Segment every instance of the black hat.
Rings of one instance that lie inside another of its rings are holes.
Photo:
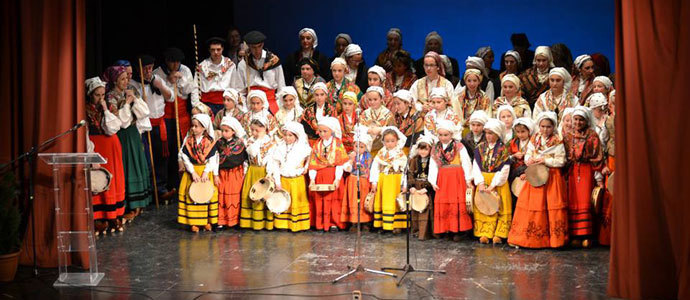
[[[248,44],[258,44],[263,42],[266,38],[266,36],[262,33],[258,31],[251,31],[244,36],[244,41]]]
[[[141,54],[143,55],[139,55],[138,58],[141,62],[142,66],[153,64],[155,63],[155,61],[154,57],[151,56],[146,54]]]
[[[522,47],[528,48],[531,46],[525,33],[513,33],[511,36],[511,43],[515,46],[524,46]]]
[[[210,37],[206,42],[207,46],[209,46],[212,44],[218,44],[225,45],[226,41],[225,39],[218,37]]]
[[[165,61],[170,62],[179,62],[183,61],[185,57],[183,52],[179,48],[173,47],[171,47],[166,49],[163,53],[163,54]]]

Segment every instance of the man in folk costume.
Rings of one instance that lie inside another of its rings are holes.
[[[172,93],[171,97],[165,98],[164,122],[167,130],[169,158],[168,156],[168,170],[167,179],[169,189],[174,190],[179,184],[179,177],[177,157],[178,152],[177,141],[178,136],[181,143],[189,130],[191,125],[191,116],[188,109],[191,96],[196,87],[193,75],[190,69],[181,63],[184,59],[184,53],[178,48],[171,47],[165,50],[163,54],[165,63],[157,68],[153,71],[154,76],[165,79],[164,84]],[[177,105],[177,114],[178,122],[176,125],[176,118],[175,105]],[[175,86],[177,86],[177,91],[175,95]],[[177,96],[177,103],[174,101]]]
[[[165,103],[167,99],[174,99],[174,92],[165,83],[166,79],[155,75],[153,69],[155,61],[153,57],[149,55],[141,55],[139,58],[144,73],[135,72],[135,78],[143,74],[143,88],[141,79],[129,82],[146,101],[150,113],[148,118],[151,124],[150,135],[150,139],[146,136],[142,134],[145,150],[146,152],[151,151],[153,155],[153,164],[155,168],[155,174],[151,179],[155,179],[158,190],[157,192],[161,199],[168,200],[174,194],[174,190],[168,190],[167,184],[168,170],[168,161],[170,154],[168,145],[169,141],[166,125],[164,121]],[[145,155],[150,165],[151,155]]]
[[[266,94],[269,104],[269,109],[272,114],[276,114],[279,110],[279,106],[275,96],[277,90],[285,86],[285,80],[280,60],[278,56],[269,51],[264,49],[264,41],[267,37],[259,31],[251,31],[245,35],[244,40],[249,46],[249,56],[244,60],[240,61],[237,67],[237,72],[233,80],[233,87],[239,91],[245,97],[250,90],[261,90]]]
[[[223,46],[226,40],[216,37],[212,37],[207,42],[210,57],[199,63],[198,70],[196,70],[195,78],[194,82],[200,84],[199,88],[193,90],[192,97],[192,103],[194,107],[200,101],[210,107],[214,115],[223,108],[223,93],[226,89],[231,87],[231,83],[236,70],[236,66],[230,58],[223,56]]]

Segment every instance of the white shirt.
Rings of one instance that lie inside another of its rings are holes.
[[[288,146],[285,142],[280,142],[276,148],[275,148],[271,157],[272,158],[268,165],[269,172],[272,176],[277,186],[280,186],[280,181],[281,177],[293,178],[296,177],[301,176],[308,167],[309,159],[311,152],[311,148],[305,143],[300,143],[297,141]]]
[[[204,93],[215,91],[224,91],[228,88],[230,88],[236,69],[236,65],[228,58],[222,55],[220,63],[214,64],[210,57],[206,59],[199,64],[201,69],[201,77],[200,81],[196,78],[200,75],[197,71],[194,78],[193,82],[200,82],[200,88],[201,92]],[[200,97],[198,89],[194,88],[192,90],[192,103],[197,103],[200,101]],[[225,72],[222,71],[225,67]]]
[[[165,84],[161,84],[162,88],[171,94],[171,99],[165,99],[161,91],[159,94],[153,92],[152,85],[156,82],[164,83],[166,77],[160,77],[153,74],[150,84],[145,84],[144,92],[142,89],[141,82],[135,81],[130,82],[138,91],[142,95],[142,99],[144,98],[143,95],[145,95],[146,103],[148,107],[149,111],[149,118],[157,119],[163,117],[165,112],[165,101],[174,101],[174,91]]]
[[[180,67],[178,71],[181,74],[181,78],[177,81],[178,91],[178,97],[184,99],[188,99],[197,87],[196,81],[194,80],[194,76],[191,71],[187,66],[180,64]],[[164,80],[165,85],[174,93],[174,88],[172,83],[168,81],[167,76],[161,67],[158,67],[152,72],[157,76],[166,80]],[[166,99],[167,102],[174,102],[174,94],[170,99]],[[194,106],[199,103],[192,103],[192,106]]]
[[[501,186],[507,182],[509,176],[510,168],[510,164],[506,164],[497,172],[495,174],[490,185],[488,187],[489,190],[493,189],[496,187]],[[478,164],[476,158],[473,163],[472,176],[473,176],[475,185],[477,186],[485,183],[484,176],[483,178],[482,172]],[[489,145],[489,149],[493,149],[496,145],[495,142],[493,145]]]
[[[121,128],[125,129],[129,127],[135,119],[136,115],[136,120],[137,126],[140,132],[147,131],[150,130],[150,122],[148,119],[149,111],[148,105],[140,98],[136,98],[131,104],[124,104],[118,111],[118,117],[121,122]],[[145,125],[146,122],[148,122],[149,128],[146,130]]]
[[[441,79],[440,75],[434,80],[427,80],[428,76],[418,79],[414,82],[410,88],[410,90],[416,110],[422,111],[422,104],[420,101],[419,93],[426,93],[427,97],[426,101],[431,101],[428,98],[431,92],[432,88],[437,87],[438,83]],[[445,89],[447,94],[451,99],[455,98],[454,88],[451,82],[447,80],[444,80],[444,85],[440,86]],[[428,89],[419,91],[419,85]]]
[[[534,144],[530,141],[527,147],[524,158],[525,162],[533,158],[544,158],[544,163],[547,167],[552,168],[560,168],[564,166],[566,161],[566,153],[565,148],[563,143],[547,148],[543,150],[537,150],[538,146]],[[547,139],[541,139],[542,147],[546,145]]]
[[[212,157],[208,158],[203,172],[202,177],[206,176],[212,172],[216,177],[218,174],[219,160],[219,156],[217,151]],[[182,151],[186,148],[182,146],[178,154],[184,164],[187,171],[191,174],[195,174],[194,166],[189,157]],[[203,140],[203,136],[199,137],[188,137],[190,138],[194,138],[197,145]]]
[[[248,145],[247,150],[248,155],[252,160],[256,161],[258,165],[266,167],[269,161],[272,156],[272,152],[274,147],[271,147],[262,157],[261,151],[261,147],[265,144],[271,141],[271,137],[267,134],[258,140],[253,137],[249,138],[247,142]]]
[[[259,71],[247,66],[246,61],[242,60],[237,66],[237,71],[232,82],[232,87],[238,90],[243,97],[246,97],[247,93],[247,88],[253,86],[259,86],[271,89],[279,89],[285,86],[285,82],[283,72],[282,65],[263,72],[263,79],[259,75]],[[264,64],[267,54],[266,50],[262,50],[262,54],[260,59],[254,59],[255,65],[260,67]],[[249,80],[247,80],[247,71],[249,68]]]
[[[382,148],[377,154],[372,163],[369,176],[369,181],[374,184],[378,183],[379,177],[381,173],[388,174],[396,173],[400,173],[404,172],[407,164],[407,156],[405,156],[401,149],[397,148],[391,150],[387,150],[386,148]],[[395,157],[390,164],[384,164],[382,160],[378,157],[384,155],[387,151],[391,153],[391,155]],[[403,178],[407,175],[403,174]],[[403,153],[401,156],[400,153]]]

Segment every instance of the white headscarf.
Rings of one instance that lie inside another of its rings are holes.
[[[293,101],[294,105],[295,113],[296,111],[297,115],[301,115],[303,111],[303,109],[300,104],[298,100],[299,99],[296,91],[293,86],[286,86],[282,88],[281,88],[277,94],[278,95],[276,95],[280,102],[279,101],[282,110],[284,107],[283,101],[285,96],[290,95],[294,97],[295,101]]]
[[[233,88],[226,88],[223,93],[223,98],[228,97],[233,100],[237,104],[239,98],[239,94],[237,90]]]
[[[397,127],[393,126],[387,126],[382,128],[381,133],[381,140],[383,141],[386,132],[389,131],[394,131],[398,138],[398,141],[395,148],[396,149],[400,150],[404,148],[407,139],[406,137]]]
[[[441,98],[447,101],[449,100],[449,98],[445,89],[446,88],[440,87],[433,87],[429,95],[429,99],[440,98]]]
[[[507,56],[511,56],[515,58],[517,62],[518,65],[521,65],[521,59],[520,54],[516,51],[512,50],[508,50],[505,54],[504,57]]]
[[[483,58],[491,51],[493,51],[491,47],[489,46],[483,46],[485,47],[481,47],[476,51],[475,56],[478,57]]]
[[[553,68],[555,66],[553,62],[553,58],[550,47],[548,46],[538,46],[535,50],[534,61],[533,59],[533,64],[536,65],[536,57],[539,55],[545,56],[547,59],[549,63],[549,67]]]
[[[250,104],[251,103],[251,99],[257,97],[261,99],[263,103],[263,110],[267,111],[269,109],[269,105],[266,94],[263,91],[259,90],[251,90],[247,96],[247,100]]]
[[[529,131],[530,135],[534,134],[534,129],[535,125],[534,121],[530,118],[526,117],[522,117],[515,120],[515,122],[513,124],[513,128],[514,128],[518,125],[522,125],[526,127]]]
[[[333,130],[333,136],[337,138],[342,138],[342,133],[340,125],[340,122],[336,118],[328,116],[327,116],[320,118],[318,121],[318,125],[320,126],[322,125],[328,127],[332,132]]]
[[[429,32],[425,38],[425,44],[424,53],[428,52],[428,48],[427,46],[430,40],[434,39],[438,41],[439,43],[439,54],[443,53],[443,40],[441,36],[435,31],[431,31],[433,32]]]
[[[484,128],[485,130],[489,130],[498,135],[499,139],[499,140],[503,141],[504,137],[505,130],[505,126],[504,123],[497,119],[491,118],[485,123]]]
[[[498,107],[496,112],[496,116],[500,121],[500,115],[502,111],[507,111],[511,114],[513,118],[513,121],[514,123],[517,118],[517,117],[514,110],[512,106],[507,104],[505,104]],[[511,129],[513,125],[514,124],[511,124]]]
[[[465,62],[466,66],[468,69],[472,68],[480,70],[483,76],[486,77],[488,76],[488,72],[487,70],[483,59],[479,57],[473,56],[468,56]]]
[[[594,128],[594,119],[590,108],[583,106],[577,106],[574,108],[573,115],[573,119],[575,115],[576,116],[580,116],[584,118],[587,122],[590,129]]]
[[[101,78],[97,76],[87,79],[85,82],[86,89],[87,91],[87,95],[90,95],[96,88],[101,87],[105,87],[106,83],[100,79]]]
[[[240,123],[237,119],[231,116],[224,116],[221,121],[221,126],[227,126],[231,128],[235,133],[235,136],[240,139],[244,139],[246,135],[246,132]]]
[[[363,52],[360,46],[356,44],[352,44],[351,42],[345,49],[342,55],[340,56],[343,58],[347,58],[353,56],[357,54],[362,54]]]
[[[204,128],[212,139],[213,140],[215,140],[215,132],[213,128],[211,118],[206,114],[202,113],[200,114],[196,114],[192,116],[192,120],[196,120],[200,122],[200,123]]]
[[[367,88],[366,93],[373,92],[375,92],[379,94],[382,98],[385,97],[385,92],[382,87],[376,86],[371,86]]]
[[[411,158],[417,155],[419,146],[423,143],[429,145],[431,148],[435,145],[438,140],[434,135],[430,134],[424,134],[420,136],[419,137],[414,145],[411,149],[410,154]]]
[[[561,67],[554,67],[556,68],[552,68],[549,72],[549,77],[553,75],[556,75],[560,77],[564,80],[564,91],[569,91],[572,83],[572,78],[570,74],[565,68]]]
[[[460,134],[458,126],[456,124],[449,120],[443,119],[438,119],[434,122],[436,122],[436,130],[445,130],[450,132],[454,139],[458,139],[458,135]]]
[[[398,28],[390,28],[386,36],[394,35],[399,37],[402,41],[402,37],[401,30]]]
[[[597,82],[597,81],[603,84],[604,84],[607,89],[607,90],[611,90],[613,83],[608,77],[604,76],[598,76],[594,78],[593,82]]]
[[[332,64],[330,66],[332,70],[334,66],[339,64],[345,66],[346,70],[349,70],[347,63],[343,57],[336,57],[331,63]]]
[[[308,147],[308,138],[304,130],[304,128],[302,124],[294,121],[290,121],[288,122],[287,122],[283,125],[282,130],[291,132],[297,136],[297,140],[296,143],[300,143],[302,144],[306,143]]]
[[[608,104],[606,96],[605,96],[601,93],[593,93],[593,94],[589,96],[587,100],[589,103],[589,107],[592,109],[599,107],[605,106]]]
[[[516,87],[516,88],[519,92],[521,86],[521,82],[519,78],[519,77],[514,74],[506,74],[501,80],[501,85],[507,81],[509,81],[513,83]]]
[[[485,125],[489,118],[488,119],[488,114],[483,110],[476,110],[471,114],[469,122],[471,123],[474,122],[478,122]]]
[[[317,82],[319,83],[315,83],[311,88],[311,93],[313,93],[317,90],[323,90],[327,95],[329,91],[326,84],[322,82]]]
[[[309,28],[304,28],[299,31],[298,38],[301,38],[301,35],[304,33],[309,33],[312,37],[314,42],[313,43],[313,48],[316,48],[318,45],[318,39],[316,33],[313,29]]]
[[[540,126],[541,121],[545,119],[551,120],[553,123],[554,128],[558,128],[558,123],[557,119],[558,117],[556,113],[551,111],[545,111],[540,113],[537,117],[537,118],[535,126]]]
[[[470,68],[466,69],[463,75],[463,80],[467,80],[465,79],[470,75],[476,75],[479,79],[479,81],[481,81],[483,77],[483,74],[481,70],[475,69],[474,68],[470,69],[468,69]]]
[[[386,73],[385,69],[380,66],[376,65],[373,66],[369,68],[367,73],[373,73],[379,76],[382,83],[383,82],[386,80]]]
[[[410,91],[403,89],[396,91],[393,96],[402,100],[409,103],[412,103],[413,99],[413,97]]]
[[[367,127],[359,125],[355,127],[354,132],[354,139],[355,143],[361,143],[365,145],[367,150],[367,151],[371,151],[372,146],[373,142],[373,137],[367,133]]]
[[[339,38],[343,38],[344,39],[350,44],[352,43],[352,40],[349,34],[343,33],[339,33],[336,37],[334,41],[336,43]]]
[[[584,63],[588,60],[592,60],[591,56],[586,54],[585,54],[578,56],[574,61],[574,63],[578,70],[579,69],[580,69]]]

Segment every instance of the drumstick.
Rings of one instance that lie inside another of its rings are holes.
[[[154,190],[154,197],[157,210],[159,207],[159,203],[157,186],[155,169],[153,151],[152,153],[151,131],[147,132],[147,137],[149,148],[150,162],[153,180]],[[139,65],[140,77],[142,89],[142,97],[145,102],[147,102],[144,83],[143,70],[141,58],[140,57],[138,61]]]

